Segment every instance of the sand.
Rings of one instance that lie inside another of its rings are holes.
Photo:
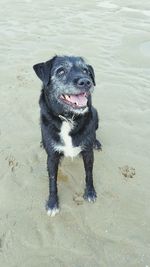
[[[0,163],[1,167],[0,176],[0,266],[7,267],[92,267],[150,267],[150,139],[150,5],[149,0],[141,1],[98,0],[94,1],[53,0],[35,1],[28,0],[20,1],[1,0],[0,21],[1,34],[0,51],[0,82],[1,86],[0,95]],[[97,86],[93,95],[93,103],[100,115],[100,127],[97,134],[103,145],[103,152],[95,152],[94,181],[98,196],[97,202],[93,204],[87,203],[82,200],[82,196],[84,189],[84,172],[82,160],[78,158],[73,160],[66,158],[60,167],[58,184],[61,212],[54,218],[49,218],[45,211],[45,204],[48,194],[48,178],[46,168],[46,154],[40,147],[39,109],[38,102],[41,84],[32,70],[32,65],[50,58],[55,54],[83,55],[95,69]]]

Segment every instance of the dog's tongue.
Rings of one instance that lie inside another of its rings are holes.
[[[84,93],[82,94],[74,95],[70,95],[69,102],[70,100],[70,102],[75,104],[75,102],[77,106],[82,106],[80,107],[88,105],[87,104],[87,98]]]

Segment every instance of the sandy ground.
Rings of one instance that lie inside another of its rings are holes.
[[[150,153],[150,4],[149,0],[142,1],[134,0],[77,1],[69,0],[33,0],[19,1],[1,0],[0,21],[1,34],[0,49],[0,72],[1,76],[0,105],[0,162],[1,166],[0,177],[0,266],[7,267],[85,267],[125,267],[150,267]],[[100,115],[100,128],[97,134],[103,145],[103,151],[95,154],[94,180],[98,196],[96,204],[90,204],[82,201],[78,196],[82,195],[84,188],[84,172],[82,160],[78,158],[73,161],[65,159],[60,167],[59,180],[59,192],[61,211],[55,218],[48,218],[44,208],[48,193],[48,180],[46,168],[46,154],[40,147],[39,107],[38,102],[41,84],[32,70],[32,65],[51,57],[55,54],[83,55],[95,68],[97,85],[93,97],[93,102]]]

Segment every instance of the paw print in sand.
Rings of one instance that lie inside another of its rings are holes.
[[[16,169],[17,166],[18,168],[18,164],[19,164],[16,160],[12,155],[9,156],[4,159],[7,160],[8,160],[8,164],[12,172]]]
[[[83,194],[79,193],[75,193],[74,198],[73,196],[73,201],[78,205],[82,205],[84,201]]]
[[[128,166],[128,165],[124,165],[126,166],[120,167],[119,168],[122,174],[125,178],[133,178],[136,173],[135,170],[135,168],[131,167]]]

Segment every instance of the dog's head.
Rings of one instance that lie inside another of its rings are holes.
[[[91,101],[91,94],[93,91],[95,84],[95,76],[94,71],[91,65],[86,64],[83,58],[79,57],[67,56],[55,56],[50,60],[44,63],[40,63],[33,66],[34,70],[39,78],[42,80],[44,86],[45,94],[51,106],[55,109],[54,103],[57,103],[57,110],[58,107],[66,113],[69,112],[77,113],[78,114],[86,112]]]

